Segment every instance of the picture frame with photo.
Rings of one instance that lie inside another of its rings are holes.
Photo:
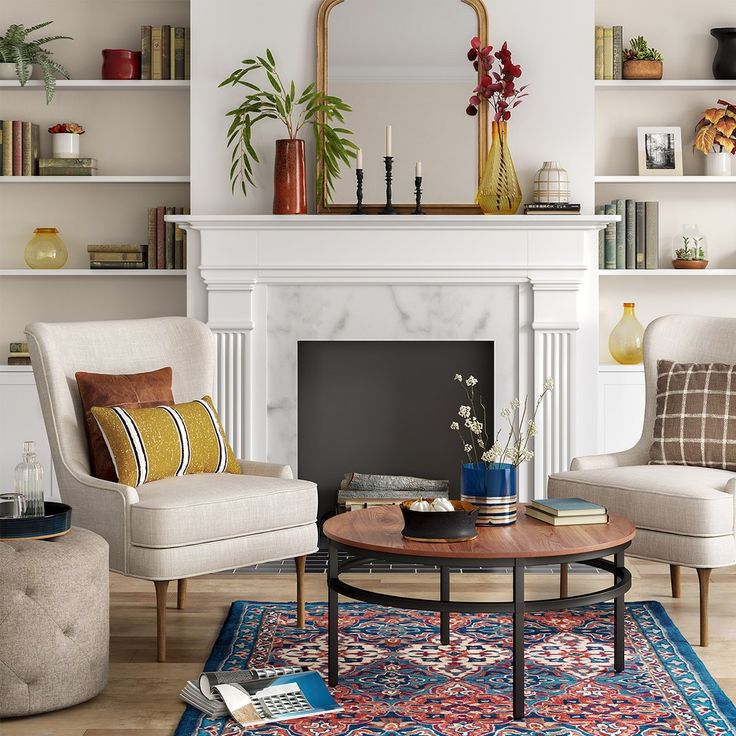
[[[682,136],[681,127],[639,127],[637,131],[639,176],[683,176]]]

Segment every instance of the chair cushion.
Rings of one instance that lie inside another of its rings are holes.
[[[639,528],[696,536],[714,536],[734,533],[734,495],[725,492],[726,483],[734,477],[732,473],[717,469],[696,467],[643,465],[614,468],[574,471],[550,475],[547,494],[552,498],[578,497],[606,506],[610,513],[627,517]]]
[[[94,477],[115,482],[118,478],[107,446],[98,425],[91,412],[92,407],[122,406],[126,408],[136,408],[158,406],[164,404],[170,405],[174,403],[172,391],[172,368],[165,367],[154,371],[134,374],[118,375],[78,371],[75,375],[84,414],[86,435],[88,444],[91,473]]]
[[[657,393],[656,416],[650,453],[650,463],[655,464],[700,466],[736,471],[736,366],[720,363],[679,363],[661,359],[657,363]]]
[[[206,397],[187,403],[152,408],[126,409],[119,407],[92,407],[92,413],[100,427],[111,455],[120,483],[133,487],[169,477],[203,473],[240,473],[240,467],[230,446],[210,397]]]
[[[138,489],[139,502],[131,507],[131,540],[134,545],[148,547],[176,547],[288,528],[315,522],[317,509],[317,486],[309,481],[246,475],[220,474],[199,474],[169,478],[145,484]]]

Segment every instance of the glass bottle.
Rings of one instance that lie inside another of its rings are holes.
[[[508,146],[507,141],[507,123],[503,121],[492,121],[492,142],[477,191],[476,201],[484,214],[499,215],[515,214],[518,209],[522,199],[522,193]]]
[[[629,365],[639,364],[643,362],[643,343],[644,329],[635,314],[635,303],[623,303],[623,315],[621,319],[612,331],[609,337],[609,350],[613,358],[620,364]]]
[[[707,240],[700,230],[697,224],[685,224],[673,240],[673,267],[678,268],[702,269],[708,265]]]
[[[15,491],[22,494],[26,500],[26,509],[24,515],[31,517],[44,515],[44,501],[43,468],[37,458],[35,451],[35,443],[31,441],[25,441],[23,447],[23,459],[15,468]]]
[[[24,253],[25,261],[30,268],[39,269],[58,269],[64,266],[68,258],[68,251],[56,228],[35,228],[34,237],[27,243]]]

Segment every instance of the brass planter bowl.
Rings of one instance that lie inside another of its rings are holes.
[[[663,76],[663,61],[641,60],[632,59],[623,62],[623,79],[630,80],[660,80]]]
[[[412,541],[442,543],[448,543],[473,540],[479,536],[475,525],[479,508],[467,502],[451,500],[455,511],[434,512],[430,511],[413,511],[409,508],[416,499],[402,502],[400,506],[404,521],[402,536]],[[422,499],[431,503],[432,499]]]
[[[672,262],[674,269],[704,269],[708,266],[709,260],[696,260],[678,259],[674,259]]]

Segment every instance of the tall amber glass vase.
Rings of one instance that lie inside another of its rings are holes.
[[[516,213],[522,200],[522,193],[508,146],[507,141],[507,125],[505,121],[498,122],[494,121],[492,125],[492,143],[485,164],[476,197],[476,201],[485,215],[508,215]]]

